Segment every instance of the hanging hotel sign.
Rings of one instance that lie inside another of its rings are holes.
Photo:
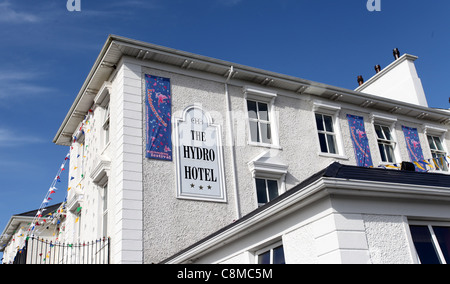
[[[182,119],[175,119],[175,131],[177,163],[177,197],[180,198],[222,202],[226,202],[226,196],[224,186],[223,157],[221,143],[220,126],[212,124],[212,120],[208,113],[205,113],[199,106],[191,106],[184,111]]]

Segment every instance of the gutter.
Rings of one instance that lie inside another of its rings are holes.
[[[66,127],[69,119],[74,113],[87,88],[95,75],[104,58],[108,53],[113,43],[125,47],[139,49],[143,51],[147,51],[185,59],[187,60],[200,62],[218,67],[224,69],[224,75],[233,65],[234,74],[246,74],[256,76],[266,77],[267,79],[289,84],[298,85],[297,93],[306,93],[319,97],[326,92],[338,95],[343,95],[351,98],[364,99],[379,103],[384,103],[399,106],[403,109],[413,110],[445,117],[449,117],[447,111],[420,106],[386,98],[377,97],[372,95],[357,91],[307,80],[287,75],[229,62],[204,56],[169,48],[114,35],[110,35],[104,45],[75,100],[53,140],[55,144]],[[276,88],[289,90],[280,86]],[[444,124],[448,121],[444,119]],[[293,90],[288,91],[295,92]]]
[[[229,80],[232,78],[234,70],[234,66],[230,66],[228,77],[225,82],[225,92],[227,108],[227,121],[229,132],[229,146],[231,159],[233,167],[232,166],[232,171],[234,186],[235,203],[236,211],[236,220],[241,219],[241,212],[239,198],[239,190],[237,178],[235,153],[234,140],[234,131],[232,113],[230,94],[229,95],[228,84]]]
[[[11,217],[4,230],[0,236],[0,252],[4,252],[5,247],[4,245],[8,244],[14,234],[14,231],[16,231],[18,226],[14,227],[11,225],[15,222],[16,222],[20,225],[22,223],[27,223],[32,222],[34,217],[30,217],[18,216],[15,215]],[[7,232],[10,228],[12,232],[12,234],[7,234]]]
[[[95,74],[103,59],[110,47],[114,39],[112,36],[109,36],[101,51],[89,73],[79,92],[67,114],[62,124],[58,130],[57,133],[53,139],[53,143],[56,143],[58,139],[61,135],[68,122],[69,118],[73,115],[77,106],[86,90],[88,86]]]

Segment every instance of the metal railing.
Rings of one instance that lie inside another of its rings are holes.
[[[26,242],[25,248],[21,252],[27,255],[20,256],[22,260],[16,263],[37,264],[110,264],[110,238],[104,238],[89,242],[83,242],[70,244],[50,241],[30,236]]]

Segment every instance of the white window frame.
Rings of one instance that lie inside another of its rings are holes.
[[[274,104],[277,94],[270,91],[257,89],[253,87],[244,87],[244,96],[245,102],[244,104],[247,123],[247,127],[248,145],[265,147],[272,148],[280,148],[279,141],[277,117],[277,113],[275,110]],[[252,141],[250,125],[250,121],[256,121],[250,117],[248,111],[248,100],[257,102],[267,104],[268,110],[268,115],[269,121],[264,121],[256,120],[259,128],[260,123],[270,123],[271,143],[267,143]]]
[[[254,191],[256,196],[255,200],[257,207],[262,206],[258,202],[257,194],[256,179],[263,179],[276,180],[278,184],[278,196],[286,192],[286,185],[285,181],[288,170],[288,166],[283,163],[277,156],[271,157],[272,151],[268,150],[259,155],[247,164],[252,175]]]
[[[375,132],[377,139],[378,148],[380,153],[382,163],[396,163],[397,161],[395,154],[396,143],[393,139],[392,135],[392,131],[389,126],[387,126],[380,124],[374,124]],[[389,157],[387,147],[391,147],[392,151],[392,161],[389,161]],[[377,127],[379,127],[381,131],[381,133],[383,137],[378,137]],[[381,154],[381,150],[380,145],[383,145],[383,149],[384,153],[382,153]],[[386,161],[383,161],[383,154],[386,158]],[[387,134],[388,134],[391,139],[388,139]]]
[[[280,194],[280,183],[278,179],[266,178],[259,177],[255,177],[254,179],[255,183],[255,188],[257,197],[258,207],[265,205],[267,203],[268,203],[274,199],[270,199],[270,195],[268,183],[270,181],[275,181],[277,184],[277,195],[275,198],[279,196]],[[267,201],[266,203],[261,203],[258,201],[259,197],[258,192],[259,192],[257,184],[257,180],[262,180],[265,182],[265,186],[264,190]]]
[[[270,264],[273,264],[273,250],[281,246],[283,247],[284,259],[286,264],[286,260],[285,256],[286,256],[284,249],[284,246],[282,240],[281,240],[268,245],[263,247],[259,249],[254,252],[254,259],[255,264],[258,264],[259,262],[259,256],[265,253],[270,252]]]
[[[439,221],[435,221],[415,220],[409,220],[408,225],[408,230],[410,240],[410,244],[413,246],[413,250],[415,254],[415,260],[419,263],[420,263],[420,259],[418,254],[415,248],[413,240],[411,231],[410,230],[410,226],[427,226],[430,232],[432,240],[432,243],[436,251],[439,261],[443,264],[447,264],[447,263],[443,254],[436,236],[432,227],[449,227],[450,229],[450,224],[449,222]]]
[[[102,236],[100,237],[108,237],[108,216],[109,216],[108,212],[110,204],[109,205],[108,195],[109,197],[108,188],[108,182],[106,182],[102,187]]]
[[[110,97],[112,86],[110,82],[105,82],[102,86],[97,94],[94,99],[94,104],[102,109],[102,113],[103,117],[102,116],[101,133],[101,137],[103,149],[105,149],[109,146],[110,142],[110,133],[111,135],[110,126],[110,112],[111,108],[110,103]]]
[[[444,129],[437,126],[431,125],[425,125],[424,128],[424,133],[426,137],[427,141],[426,145],[429,148],[430,158],[433,158],[433,151],[442,153],[446,156],[450,154],[449,153],[445,141],[445,136],[447,132],[447,129]],[[431,149],[428,140],[428,136],[437,137],[439,138],[443,148],[443,151],[435,150]],[[436,172],[448,174],[450,174],[449,167],[447,167],[447,170],[437,169],[433,170]],[[435,165],[432,166],[435,167]]]
[[[321,139],[319,138],[319,142],[321,153],[326,154],[335,155],[339,153],[334,125],[334,120],[333,116],[317,112],[315,114],[317,130],[319,136],[320,137],[321,133],[325,138],[325,140],[326,152],[322,150],[322,146]],[[333,129],[330,131],[326,129],[326,124],[325,122],[326,118],[330,118],[332,123],[331,124]],[[319,116],[321,117],[323,130],[320,130],[317,124],[317,117]],[[331,149],[331,143],[334,149],[334,154]],[[331,142],[329,141],[328,137],[332,137]]]
[[[394,162],[388,162],[382,161],[381,154],[379,150],[377,152],[379,156],[380,165],[386,165],[396,163],[400,163],[402,160],[398,145],[398,141],[395,129],[397,120],[397,118],[389,115],[377,113],[371,113],[371,120],[373,127],[373,136],[377,144],[377,149],[379,149],[378,145],[381,140],[384,145],[388,142],[392,143],[394,156]],[[375,129],[375,125],[383,126],[389,128],[390,133],[392,140],[383,140],[379,139]]]
[[[339,120],[339,115],[341,110],[340,106],[328,102],[318,101],[313,101],[313,111],[312,111],[314,126],[316,130],[315,137],[319,156],[326,157],[348,160],[348,158],[345,153]],[[330,153],[325,153],[321,151],[321,148],[318,134],[319,130],[317,127],[316,118],[316,114],[319,114],[331,116],[333,121],[333,126],[335,142],[335,145],[337,153],[336,154]]]
[[[110,106],[108,101],[108,103],[104,109],[103,120],[102,127],[103,147],[106,148],[110,143]]]

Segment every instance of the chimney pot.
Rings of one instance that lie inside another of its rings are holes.
[[[357,79],[357,80],[359,84],[360,87],[364,82],[364,80],[362,76],[360,74]]]
[[[375,68],[376,73],[379,73],[381,70],[381,66],[380,65],[376,65]]]
[[[395,48],[393,51],[394,58],[396,59],[400,58],[400,50],[399,52],[398,48]]]

